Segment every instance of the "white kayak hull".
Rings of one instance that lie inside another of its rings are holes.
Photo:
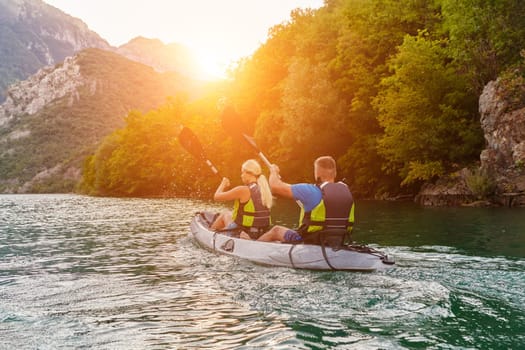
[[[369,272],[387,269],[394,264],[393,259],[378,251],[364,246],[349,246],[345,248],[336,250],[329,247],[322,247],[317,245],[301,244],[291,244],[275,242],[262,242],[231,237],[209,229],[210,213],[198,213],[193,218],[190,225],[192,237],[200,246],[218,253],[236,257],[264,265],[288,267],[300,269],[323,270],[365,271]]]

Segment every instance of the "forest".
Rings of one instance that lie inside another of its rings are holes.
[[[197,135],[208,157],[234,184],[239,181],[240,167],[244,160],[258,157],[254,150],[230,135],[233,131],[223,127],[221,116],[226,105],[233,107],[239,116],[239,125],[247,125],[246,133],[254,136],[257,144],[270,161],[279,165],[283,179],[289,182],[313,182],[312,161],[320,155],[332,155],[338,162],[338,178],[346,180],[356,197],[381,198],[417,193],[422,184],[453,173],[464,167],[476,167],[484,142],[479,120],[478,99],[483,88],[489,81],[499,78],[508,80],[511,91],[513,80],[524,79],[525,33],[525,2],[517,0],[325,0],[324,6],[316,10],[294,10],[287,21],[271,28],[267,40],[252,55],[241,60],[225,81],[216,84],[200,99],[190,99],[186,93],[170,97],[162,107],[145,113],[133,111],[128,114],[125,126],[106,137],[95,152],[86,159],[79,191],[93,195],[130,196],[209,196],[220,181],[204,163],[187,152],[177,140],[183,125]],[[516,101],[522,104],[525,93],[518,91]]]

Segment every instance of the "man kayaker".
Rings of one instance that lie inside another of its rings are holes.
[[[335,160],[329,156],[323,156],[316,159],[314,163],[314,177],[317,183],[313,184],[300,183],[296,184],[289,184],[282,181],[279,175],[280,169],[275,163],[270,170],[269,182],[273,194],[296,200],[301,208],[301,213],[298,230],[294,230],[281,226],[276,225],[257,240],[262,241],[277,241],[293,243],[301,242],[317,244],[319,240],[319,232],[329,229],[337,229],[344,234],[350,233],[354,219],[354,204],[353,197],[347,185],[341,182],[334,182],[337,174]]]
[[[241,170],[241,178],[243,185],[235,187],[227,191],[225,190],[230,186],[230,182],[228,178],[223,178],[214,195],[214,200],[219,201],[227,201],[234,200],[234,207],[233,211],[227,210],[221,212],[210,227],[212,230],[229,231],[242,231],[246,233],[246,238],[256,239],[269,228],[271,222],[270,217],[270,210],[273,200],[272,195],[268,181],[262,172],[260,164],[255,159],[250,159],[243,163]]]

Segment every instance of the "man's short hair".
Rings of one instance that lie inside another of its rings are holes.
[[[330,156],[321,156],[315,160],[315,164],[320,167],[327,170],[332,169],[336,169],[336,163],[334,159]]]
[[[322,171],[324,174],[329,175],[334,178],[336,177],[336,163],[334,159],[330,156],[321,156],[315,160],[314,165],[318,167],[318,169]]]

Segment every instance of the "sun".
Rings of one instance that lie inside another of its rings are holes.
[[[228,58],[224,57],[221,57],[221,55],[211,50],[203,49],[192,49],[196,62],[198,73],[198,78],[202,80],[222,80],[226,78],[226,74],[229,64]]]

